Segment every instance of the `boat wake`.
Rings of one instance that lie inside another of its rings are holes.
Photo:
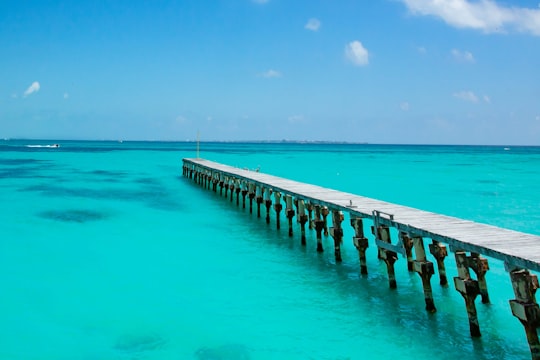
[[[51,145],[25,145],[25,147],[36,148],[58,148],[61,146],[58,144],[53,144]]]

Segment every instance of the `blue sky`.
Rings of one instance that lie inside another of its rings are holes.
[[[381,143],[540,145],[540,5],[539,1],[442,0],[307,0],[47,1],[0,1],[0,138],[167,140],[195,139],[199,131],[201,140],[322,140]]]

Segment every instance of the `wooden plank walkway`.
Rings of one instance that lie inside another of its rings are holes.
[[[509,270],[520,268],[540,271],[540,236],[510,230],[448,216],[390,203],[353,194],[339,191],[258,172],[238,168],[202,159],[183,159],[185,164],[191,164],[213,173],[219,173],[225,176],[244,181],[310,202],[348,213],[352,216],[375,219],[374,211],[391,214],[392,218],[383,214],[378,218],[382,223],[406,232],[411,233],[450,245],[451,249],[477,253],[504,261]]]

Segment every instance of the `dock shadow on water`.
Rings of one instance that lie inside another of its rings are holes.
[[[213,347],[202,347],[198,349],[195,353],[195,359],[200,360],[247,360],[251,359],[250,353],[248,349],[245,345],[239,344],[226,344],[221,346]]]

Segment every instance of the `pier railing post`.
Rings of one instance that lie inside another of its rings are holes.
[[[455,252],[456,263],[458,272],[458,277],[454,277],[454,282],[456,290],[462,295],[465,301],[469,321],[470,333],[472,337],[479,337],[481,336],[479,323],[475,303],[475,299],[479,293],[479,287],[478,282],[470,277],[470,273],[468,267],[468,259],[466,253],[459,250]]]
[[[367,266],[366,251],[368,247],[368,240],[364,234],[363,223],[363,219],[359,217],[352,217],[350,221],[353,228],[355,232],[355,236],[353,236],[353,243],[355,247],[358,251],[360,264],[360,273],[363,275],[367,275],[368,271],[367,270]]]
[[[336,262],[342,262],[341,250],[341,246],[343,235],[343,230],[341,224],[344,220],[344,216],[342,212],[338,210],[332,210],[332,223],[333,227],[330,228],[330,233],[334,240],[335,258]]]
[[[524,327],[530,349],[532,359],[536,360],[540,359],[540,344],[536,328],[540,326],[540,308],[536,301],[535,294],[539,286],[537,275],[530,274],[528,270],[522,269],[518,269],[510,272],[511,279],[513,288],[516,298],[515,300],[510,300],[510,305],[513,315],[518,318]]]

